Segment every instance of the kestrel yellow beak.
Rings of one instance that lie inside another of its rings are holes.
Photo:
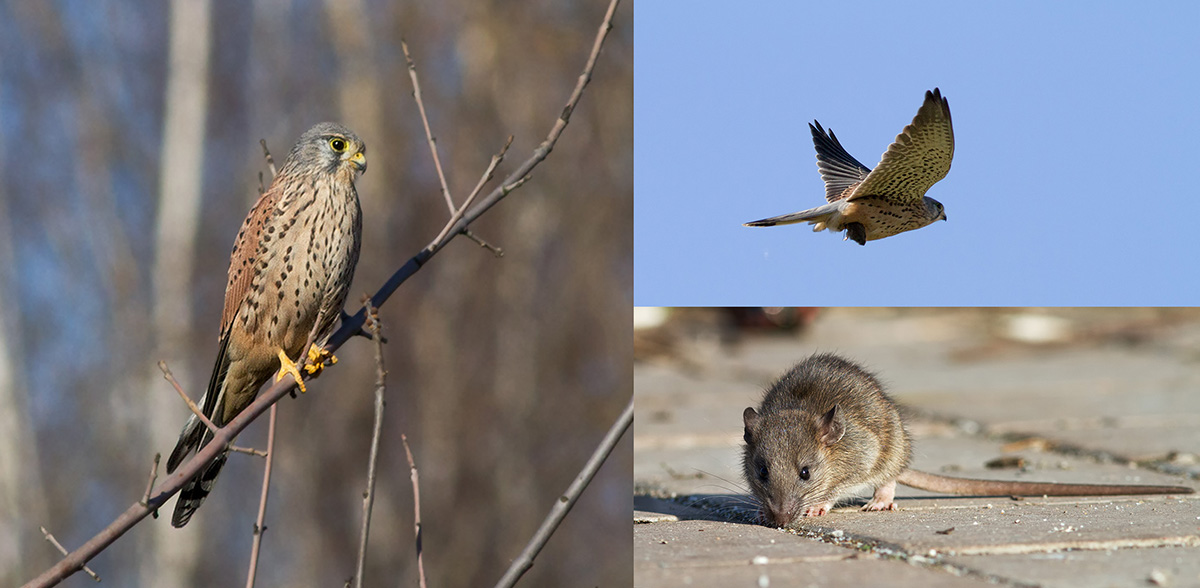
[[[365,173],[367,166],[367,161],[364,153],[360,151],[350,157],[350,161],[357,171]]]

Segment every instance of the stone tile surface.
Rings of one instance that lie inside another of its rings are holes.
[[[824,311],[802,336],[750,335],[730,345],[683,345],[675,358],[636,363],[635,484],[645,495],[637,497],[634,528],[637,586],[940,586],[979,585],[986,580],[1008,586],[1200,586],[1200,499],[1197,495],[1142,497],[1007,498],[942,496],[900,486],[897,512],[864,513],[851,506],[802,522],[798,531],[783,531],[750,524],[754,510],[740,477],[741,411],[759,401],[763,387],[798,360],[816,351],[835,351],[854,358],[878,372],[904,410],[914,437],[913,467],[950,476],[1058,482],[1167,484],[1199,488],[1200,463],[1200,321],[1194,313],[1148,309],[977,309],[925,310],[834,309]],[[1023,458],[1021,468],[990,469],[984,464],[1000,456]]]
[[[1014,579],[1021,582],[1037,583],[1046,588],[1068,588],[1086,586],[1101,588],[1127,586],[1200,586],[1200,547],[1162,547],[1153,549],[1121,549],[1004,555],[964,556],[947,558],[951,563],[990,574]]]

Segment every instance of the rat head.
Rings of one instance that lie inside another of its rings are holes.
[[[783,410],[760,414],[752,408],[744,410],[744,474],[749,487],[759,503],[765,523],[775,526],[787,526],[798,517],[822,514],[828,510],[837,497],[832,466],[831,450],[845,433],[845,420],[835,404],[831,409],[821,415],[799,410]]]

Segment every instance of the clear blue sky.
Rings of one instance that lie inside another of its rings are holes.
[[[875,3],[783,2],[641,2],[636,5],[635,177],[635,304],[646,305],[1200,305],[1200,253],[1196,229],[1200,217],[1200,2]],[[861,246],[828,232],[812,233],[807,224],[751,229],[740,224],[825,203],[807,123],[815,118],[834,131],[848,151],[870,168],[917,111],[925,91],[936,86],[949,98],[957,148],[950,174],[927,193],[944,203],[949,221]]]

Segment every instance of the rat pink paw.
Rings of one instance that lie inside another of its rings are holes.
[[[896,483],[896,479],[877,487],[872,498],[862,510],[866,511],[897,510],[894,502]]]
[[[812,517],[825,515],[833,505],[830,503],[813,506],[808,508],[804,511],[803,516],[808,517]]]

